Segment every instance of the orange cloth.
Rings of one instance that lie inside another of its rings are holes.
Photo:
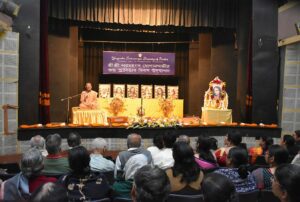
[[[250,163],[253,164],[255,163],[257,157],[262,155],[263,154],[263,150],[262,147],[251,147],[249,150],[249,156],[251,156]]]
[[[89,91],[83,91],[81,94],[80,102],[81,102],[79,106],[82,109],[97,109],[97,92],[96,92],[92,90],[91,91],[87,92]]]

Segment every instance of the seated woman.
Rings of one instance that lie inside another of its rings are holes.
[[[275,171],[277,167],[288,162],[288,151],[280,146],[278,145],[271,145],[268,150],[265,154],[265,159],[268,164],[269,164],[270,168],[259,168],[253,171],[252,174],[253,175],[257,185],[258,190],[259,189],[269,189],[269,191],[272,187],[272,183],[271,180],[274,176]]]
[[[166,170],[166,174],[168,175],[170,181],[171,187],[171,192],[177,194],[190,195],[197,194],[201,193],[200,188],[201,190],[201,183],[203,179],[203,173],[195,161],[194,156],[193,150],[187,143],[183,142],[176,142],[173,147],[173,155],[175,162],[173,167]]]
[[[248,170],[247,168],[248,164],[248,156],[247,152],[248,151],[243,148],[237,147],[235,147],[231,149],[230,150],[227,157],[227,164],[228,168],[222,168],[215,171],[217,173],[224,175],[230,179],[234,184],[236,188],[236,192],[240,193],[243,192],[250,192],[256,190],[256,184],[254,179],[252,175]]]
[[[280,199],[281,202],[299,202],[300,200],[299,188],[300,186],[300,166],[291,164],[283,164],[276,169],[273,182],[272,183],[272,191],[276,197]]]
[[[202,189],[204,197],[204,201],[207,202],[237,202],[239,201],[236,193],[234,184],[226,177],[220,174],[216,173],[210,173],[205,176],[205,177],[202,184]]]
[[[196,149],[197,153],[193,156],[195,156],[195,160],[201,169],[205,170],[209,170],[214,169],[218,167],[215,157],[211,151],[211,143],[210,138],[202,136],[199,136],[197,141],[197,145]]]
[[[104,175],[100,173],[92,172],[89,167],[90,161],[90,156],[87,150],[82,146],[78,146],[69,150],[69,154],[68,159],[71,170],[71,173],[62,177],[59,183],[66,187],[68,192],[69,201],[85,201],[98,200],[111,197],[111,189]]]
[[[44,176],[41,172],[44,166],[43,163],[43,157],[41,152],[36,148],[31,148],[25,152],[22,156],[21,163],[20,161],[21,167],[21,172],[17,174],[13,177],[3,182],[0,187],[0,201],[26,201],[33,192],[40,186],[45,183],[50,182],[56,182],[57,180],[56,178],[48,177]]]
[[[226,166],[226,163],[227,155],[230,149],[237,146],[241,146],[240,145],[242,141],[242,138],[240,134],[236,133],[228,133],[225,137],[224,142],[224,146],[226,147],[221,148],[216,151],[215,150],[215,155],[217,159],[217,164],[218,162],[219,166],[224,167]]]
[[[294,136],[288,135],[284,135],[282,139],[281,145],[286,148],[289,154],[288,162],[290,163],[295,157],[298,153],[299,152],[299,148],[296,144],[296,142],[294,138],[292,137]]]

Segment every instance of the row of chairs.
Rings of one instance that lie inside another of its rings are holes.
[[[270,190],[265,190],[261,191],[257,191],[246,193],[242,193],[238,194],[239,200],[239,201],[244,202],[280,202],[280,200],[276,198]],[[170,194],[167,200],[167,202],[204,202],[204,200],[203,195],[184,195],[174,194]],[[132,202],[132,200],[131,199],[121,198],[116,198],[112,200],[107,198],[107,199],[98,200],[93,202]]]

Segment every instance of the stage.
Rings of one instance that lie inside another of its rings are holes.
[[[17,134],[18,140],[22,141],[29,140],[32,136],[39,135],[46,137],[47,135],[56,133],[60,134],[63,138],[67,138],[70,132],[75,131],[79,133],[83,138],[94,138],[98,137],[109,138],[126,138],[128,134],[132,133],[136,133],[140,134],[144,138],[152,138],[156,135],[161,135],[167,133],[178,135],[183,134],[187,135],[191,137],[195,137],[206,134],[212,136],[223,136],[229,132],[233,132],[237,131],[244,137],[253,137],[266,136],[276,138],[281,138],[281,128],[252,127],[240,126],[203,126],[201,127],[189,127],[167,128],[151,128],[133,129],[110,127],[70,127],[48,128],[39,128],[23,129],[19,128]]]

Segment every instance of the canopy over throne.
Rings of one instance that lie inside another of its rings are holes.
[[[225,90],[226,86],[226,83],[224,82],[217,76],[209,83],[209,89],[205,92],[204,101],[204,108],[209,109],[221,109],[223,110],[228,108],[228,96]]]

